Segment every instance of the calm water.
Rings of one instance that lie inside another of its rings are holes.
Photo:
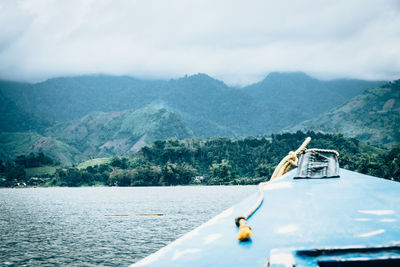
[[[54,188],[0,189],[0,265],[33,266],[69,265],[80,266],[126,266],[152,253],[251,194],[256,192],[256,188],[252,186],[186,186],[182,187],[145,187],[123,188],[114,187]],[[107,214],[137,214],[139,213],[162,213],[166,216],[129,216],[125,217],[103,216]]]

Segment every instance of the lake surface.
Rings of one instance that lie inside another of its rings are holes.
[[[250,195],[257,192],[256,186],[182,186],[178,187],[94,187],[72,188],[46,188],[0,189],[0,266],[8,265],[23,266],[50,266],[54,265],[83,266],[127,266],[152,253]],[[136,216],[140,213],[161,213],[165,216]],[[131,214],[134,216],[104,216],[110,214]]]

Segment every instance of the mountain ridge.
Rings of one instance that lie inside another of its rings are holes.
[[[0,132],[0,159],[6,161],[11,161],[20,155],[32,153],[42,152],[63,165],[68,166],[85,159],[77,149],[69,145],[51,137],[43,136],[35,132]]]
[[[353,98],[344,104],[330,110],[313,119],[305,121],[289,129],[289,131],[304,130],[309,130],[320,131],[330,133],[337,132],[341,132],[350,137],[354,137],[362,141],[380,145],[389,146],[400,143],[400,80],[396,80],[388,83],[380,87],[369,89],[362,94]]]
[[[33,114],[31,114],[23,110],[12,101],[4,96],[0,90],[0,132],[12,132],[31,131],[35,130],[40,131],[49,126],[51,123]]]
[[[0,146],[0,157],[9,159],[8,152],[10,156],[20,153],[47,151],[58,160],[69,165],[83,159],[94,157],[107,157],[132,153],[156,140],[175,138],[180,139],[192,137],[208,138],[222,136],[237,138],[247,136],[263,136],[278,132],[320,115],[335,107],[340,106],[363,92],[384,83],[380,81],[343,80],[321,81],[302,72],[288,73],[271,73],[260,82],[241,88],[232,87],[206,74],[198,74],[170,80],[141,80],[126,76],[113,76],[101,75],[54,78],[37,84],[16,83],[0,81],[0,100],[14,108],[1,110],[3,118],[6,118],[2,131],[9,142],[3,142]],[[23,117],[29,127],[6,127],[7,121],[16,122]],[[51,125],[40,126],[40,122],[29,121],[31,117],[50,121]],[[38,146],[28,140],[37,140],[41,138],[46,146]],[[389,101],[386,105],[387,109],[396,104]],[[394,131],[384,133],[390,136]],[[58,148],[62,153],[56,154]],[[66,153],[66,159],[61,154]]]
[[[26,111],[35,113],[47,119],[57,121],[65,121],[80,118],[93,111],[101,111],[106,112],[138,109],[150,104],[162,103],[175,113],[179,114],[198,137],[226,136],[234,137],[245,136],[253,136],[275,132],[305,120],[325,111],[331,107],[342,103],[366,89],[374,87],[382,81],[370,82],[355,80],[320,81],[303,73],[280,73],[270,73],[266,78],[258,83],[241,88],[230,87],[224,83],[205,74],[198,74],[165,81],[161,80],[141,80],[126,76],[107,76],[103,75],[54,78],[41,83],[22,86],[18,88],[10,89],[0,85],[0,89],[4,95],[12,100]],[[347,87],[355,90],[343,90],[347,92],[353,91],[353,95],[343,95],[342,90],[336,88]],[[305,90],[314,90],[314,93],[306,94]]]
[[[66,122],[59,123],[47,129],[46,135],[52,137],[78,149],[85,157],[108,157],[116,155],[126,155],[136,152],[142,147],[151,143],[156,140],[163,140],[171,138],[182,139],[192,137],[193,133],[182,121],[178,115],[164,109],[157,109],[150,106],[145,107],[137,110],[129,110],[118,112],[92,112],[79,119]]]

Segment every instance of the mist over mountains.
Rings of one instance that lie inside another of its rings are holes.
[[[0,81],[0,95],[2,118],[1,132],[11,137],[14,132],[39,135],[45,138],[51,138],[82,153],[83,157],[92,157],[118,155],[125,155],[134,152],[142,146],[158,139],[196,137],[207,138],[217,136],[239,137],[265,135],[294,127],[304,121],[312,119],[331,109],[343,104],[367,90],[383,85],[385,81],[369,81],[346,79],[323,81],[311,77],[301,72],[292,73],[271,73],[263,81],[241,88],[231,87],[205,74],[199,74],[172,80],[141,80],[126,76],[114,76],[100,75],[54,78],[40,83],[32,84]],[[14,137],[12,146],[4,140],[0,142],[0,149],[11,155],[22,151],[10,148],[21,146]],[[72,156],[62,162],[68,164],[76,161]],[[37,138],[32,138],[31,148],[36,147]],[[29,147],[24,137],[24,147]],[[57,153],[52,153],[58,158]]]

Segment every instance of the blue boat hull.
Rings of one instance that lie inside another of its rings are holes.
[[[249,208],[256,202],[258,195],[255,193],[237,205],[223,212],[214,218],[155,253],[131,266],[266,266],[267,262],[273,263],[288,262],[292,261],[290,252],[297,251],[358,248],[381,247],[395,247],[400,245],[400,183],[395,182],[340,169],[340,178],[320,179],[293,179],[296,170],[290,172],[266,186],[264,190],[264,202],[257,212],[248,220],[248,224],[253,228],[253,234],[251,240],[246,242],[238,242],[237,237],[238,230],[234,222],[235,217],[246,213]]]

